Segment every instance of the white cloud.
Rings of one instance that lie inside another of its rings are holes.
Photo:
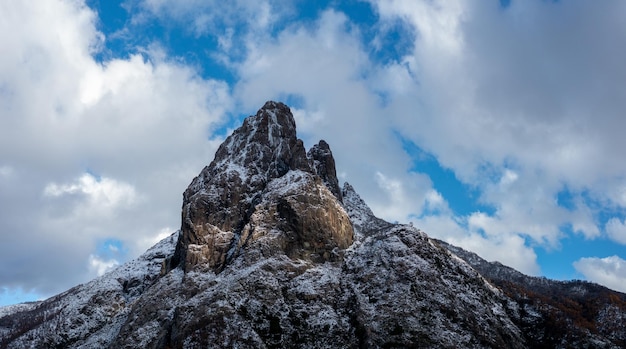
[[[455,55],[461,53],[463,46],[463,39],[460,30],[464,8],[462,2],[457,0],[437,1],[386,0],[382,1],[371,1],[376,5],[380,15],[384,19],[398,16],[412,24],[415,28],[418,34],[421,45],[425,46],[428,50],[440,51]]]
[[[376,172],[376,180],[378,187],[382,190],[384,197],[371,204],[372,210],[378,215],[390,221],[406,222],[410,216],[420,215],[424,207],[426,207],[431,210],[436,210],[446,205],[440,195],[435,191],[430,189],[431,183],[425,176],[414,174],[407,178],[401,179],[390,177],[380,172]]]
[[[486,234],[483,230],[484,225],[477,226],[475,222],[469,222],[466,218],[454,216],[449,214],[428,215],[412,220],[415,226],[419,227],[431,237],[443,240],[449,243],[475,253],[488,261],[496,261],[529,275],[539,275],[541,269],[537,261],[537,257],[533,249],[527,245],[524,239],[518,235],[504,231],[496,233],[488,229],[493,234]],[[482,215],[477,213],[470,216],[469,220],[475,220]],[[481,219],[489,219],[486,215]]]
[[[165,238],[169,236],[178,229],[170,227],[165,227],[160,229],[156,235],[152,236],[148,236],[143,238],[136,241],[137,246],[134,250],[140,251],[144,251],[153,246],[160,241]]]
[[[498,261],[523,273],[530,275],[540,275],[540,267],[537,262],[537,257],[533,249],[525,244],[524,239],[517,235],[512,234],[506,235],[499,235],[495,237],[486,238],[479,234],[470,234],[458,239],[448,239],[447,242],[459,246],[476,253],[488,261]]]
[[[120,182],[110,178],[104,177],[99,179],[90,174],[83,174],[73,183],[60,185],[55,183],[48,184],[44,189],[44,195],[54,197],[60,197],[79,194],[85,198],[84,202],[79,203],[82,208],[86,203],[88,212],[95,210],[100,214],[106,212],[110,212],[118,208],[131,208],[139,199],[134,187],[126,183]]]
[[[578,2],[514,2],[505,11],[494,3],[447,1],[372,1],[384,21],[391,22],[401,20],[414,30],[414,49],[397,62],[385,68],[396,81],[400,73],[416,81],[410,89],[391,96],[389,111],[402,135],[435,154],[445,167],[450,168],[467,184],[482,186],[485,165],[502,171],[512,163],[544,189],[543,200],[550,201],[565,183],[573,192],[589,190],[599,197],[622,205],[622,201],[613,197],[614,188],[621,186],[626,167],[618,150],[626,144],[619,131],[626,126],[621,115],[626,105],[622,87],[626,69],[620,62],[626,55],[626,50],[613,44],[626,38],[625,23],[614,14],[623,10],[624,4],[606,4],[594,6]],[[585,234],[598,236],[596,229]],[[530,190],[529,195],[537,195],[537,190]],[[408,62],[410,70],[402,69]]]
[[[120,264],[117,260],[113,259],[105,260],[99,257],[94,255],[89,255],[89,269],[93,272],[98,276],[104,275],[108,271],[112,270]]]
[[[573,263],[573,265],[577,271],[584,275],[586,279],[603,285],[621,292],[626,292],[626,261],[618,256],[609,256],[611,257],[599,258],[595,257],[583,258]]]
[[[446,212],[446,213],[450,212],[448,204],[441,194],[433,189],[431,189],[426,192],[424,201],[425,203],[425,210],[431,213],[440,212]]]
[[[621,244],[626,245],[626,222],[614,217],[609,220],[606,225],[605,229],[610,239]]]
[[[127,258],[133,258],[145,250],[145,241],[153,241],[163,227],[180,225],[180,196],[191,180],[210,160],[220,140],[209,140],[217,124],[223,120],[232,103],[228,85],[224,82],[202,79],[196,70],[168,57],[157,45],[139,47],[124,58],[97,61],[92,55],[102,49],[104,37],[96,28],[97,16],[81,1],[50,0],[39,3],[10,0],[0,2],[0,45],[4,48],[0,64],[0,187],[0,254],[7,260],[25,262],[4,264],[0,268],[0,287],[20,288],[46,295],[61,291],[93,277],[113,262],[90,258],[99,240],[115,239],[129,247]],[[100,179],[86,173],[103,174]]]
[[[505,171],[501,178],[499,183],[501,187],[506,187],[514,183],[519,178],[518,174],[513,171],[509,169],[505,169]]]

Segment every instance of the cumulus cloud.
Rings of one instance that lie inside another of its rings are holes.
[[[37,3],[10,0],[0,3],[0,42],[4,50],[0,62],[0,190],[0,253],[8,262],[0,266],[1,288],[33,290],[41,295],[49,295],[85,281],[107,269],[113,262],[98,256],[96,251],[100,242],[110,238],[118,239],[133,257],[144,251],[146,243],[161,235],[164,227],[178,227],[181,194],[189,182],[209,161],[220,141],[211,136],[217,124],[223,121],[231,103],[228,84],[219,81],[202,79],[196,70],[168,57],[157,45],[136,48],[125,57],[100,61],[93,58],[103,47],[107,37],[97,31],[97,15],[81,1],[54,0]]]
[[[50,183],[45,186],[43,193],[46,196],[61,199],[70,196],[79,196],[79,202],[76,203],[76,208],[97,215],[110,215],[117,209],[126,209],[130,208],[137,203],[138,197],[135,188],[129,184],[117,181],[108,177],[97,178],[92,175],[87,173],[82,175],[73,183],[63,184]]]
[[[412,218],[411,222],[432,237],[443,240],[451,244],[473,252],[490,262],[496,261],[502,263],[528,275],[541,275],[541,269],[538,263],[536,254],[532,247],[528,246],[524,238],[518,234],[502,232],[495,232],[489,229],[485,232],[484,225],[478,225],[471,220],[476,220],[478,215],[487,216],[483,214],[476,213],[468,217],[457,216],[449,211],[438,214],[426,214],[421,217]]]
[[[408,218],[422,213],[425,209],[431,211],[437,211],[448,207],[439,193],[432,189],[430,181],[426,176],[415,174],[401,179],[390,177],[380,172],[376,172],[376,179],[378,187],[382,190],[385,195],[384,200],[378,200],[371,204],[371,207],[376,214],[390,221],[406,222]]]
[[[614,14],[620,11],[612,5],[588,6],[580,2],[557,3],[545,2],[514,2],[504,10],[495,3],[471,3],[459,1],[441,1],[419,2],[397,0],[393,1],[373,1],[383,21],[403,20],[415,30],[414,49],[393,67],[407,63],[411,69],[396,70],[405,74],[412,72],[419,83],[405,99],[397,98],[393,110],[400,132],[437,155],[438,159],[468,183],[478,183],[484,176],[485,164],[501,169],[512,163],[523,168],[526,176],[536,173],[544,178],[540,183],[549,185],[545,194],[547,200],[565,182],[574,190],[593,187],[607,178],[614,184],[623,183],[619,175],[626,170],[616,151],[625,140],[614,130],[622,128],[624,118],[618,117],[626,104],[621,87],[626,70],[618,58],[626,54],[625,50],[613,44],[624,38],[624,23]],[[595,25],[597,18],[604,18],[601,25]],[[597,194],[609,197],[609,191]]]
[[[618,218],[613,217],[606,223],[605,229],[610,239],[621,244],[626,245],[626,222],[621,220]]]
[[[617,256],[609,256],[611,257],[600,258],[594,257],[582,258],[573,263],[575,269],[583,275],[589,280],[606,286],[615,290],[622,292],[626,292],[626,260],[623,259]]]

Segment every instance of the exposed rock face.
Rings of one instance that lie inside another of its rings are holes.
[[[465,263],[431,241],[425,234],[410,226],[391,225],[374,217],[356,193],[346,190],[346,198],[352,203],[351,220],[358,215],[363,222],[382,223],[386,228],[361,231],[363,238],[358,245],[347,250],[342,261],[323,264],[271,252],[267,258],[261,238],[255,249],[251,248],[227,265],[220,273],[189,271],[177,285],[172,278],[163,278],[152,288],[158,290],[139,300],[132,314],[110,347],[119,348],[161,348],[220,347],[262,348],[358,348],[413,347],[436,348],[525,348],[525,338],[506,313],[507,298]],[[178,299],[178,306],[163,305],[157,300],[165,295],[170,299]],[[155,323],[155,314],[171,314]]]
[[[182,216],[181,236],[171,267],[181,264],[186,271],[199,267],[206,267],[219,271],[242,250],[268,234],[272,230],[284,232],[275,238],[276,251],[283,250],[291,257],[310,258],[318,262],[329,260],[340,249],[345,249],[352,243],[353,233],[349,218],[337,200],[342,200],[336,176],[334,159],[327,143],[322,141],[310,151],[310,158],[306,153],[302,141],[296,137],[295,120],[287,105],[269,101],[253,116],[246,118],[242,126],[233,132],[219,148],[213,161],[192,182],[184,194]],[[327,196],[329,190],[336,198]],[[291,173],[287,180],[281,178]]]
[[[318,144],[312,147],[307,154],[311,162],[311,166],[322,179],[324,183],[337,198],[341,202],[343,201],[342,194],[336,174],[335,161],[329,146],[324,140],[320,140]]]
[[[348,216],[343,208],[333,195],[324,185],[319,177],[306,172],[296,170],[270,182],[264,192],[263,199],[242,232],[242,239],[250,242],[251,248],[265,250],[261,247],[268,244],[260,239],[269,236],[273,232],[283,232],[272,238],[269,245],[273,245],[292,259],[302,259],[320,263],[327,261],[338,261],[343,249],[349,247],[353,240],[353,230]],[[266,258],[271,253],[264,253]]]
[[[543,279],[531,278],[498,264],[488,263],[473,254],[432,239],[412,226],[393,224],[377,218],[349,183],[339,190],[334,161],[327,143],[322,141],[306,153],[302,142],[296,138],[294,118],[284,104],[269,102],[254,116],[249,117],[220,147],[213,162],[194,179],[184,194],[182,230],[149,249],[144,255],[95,280],[41,302],[0,309],[0,348],[246,348],[524,348],[555,347],[614,348],[625,347],[626,295],[587,283],[561,284]]]

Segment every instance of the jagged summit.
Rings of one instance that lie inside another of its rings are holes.
[[[286,232],[265,247],[276,252],[281,249],[289,255],[324,262],[352,243],[353,231],[348,217],[341,205],[341,193],[336,175],[335,163],[329,145],[324,140],[310,149],[308,157],[302,141],[297,138],[295,121],[289,108],[283,103],[268,101],[256,114],[245,119],[242,126],[234,131],[219,148],[214,159],[192,182],[184,193],[183,202],[181,236],[170,269],[180,264],[187,271],[197,266],[208,267],[218,271],[224,268],[227,263],[244,249],[264,237],[275,227],[284,227]],[[281,195],[274,194],[278,190],[284,191]]]
[[[307,154],[311,167],[322,179],[324,183],[337,198],[341,202],[343,201],[342,194],[336,174],[336,170],[334,158],[327,142],[320,140],[318,144],[312,147]]]

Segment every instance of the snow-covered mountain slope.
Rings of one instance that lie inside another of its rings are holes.
[[[624,299],[614,292],[599,301],[603,310],[594,324],[605,329],[588,332],[588,340],[582,342],[577,327],[552,323],[551,312],[543,310],[537,294],[506,286],[507,275],[495,279],[493,267],[464,251],[431,239],[413,226],[392,224],[376,217],[350,184],[339,187],[331,150],[324,140],[306,152],[301,140],[296,138],[295,122],[289,108],[281,103],[269,102],[228,137],[216,153],[215,160],[196,177],[184,193],[181,230],[147,251],[144,255],[99,278],[41,302],[0,309],[0,348],[409,348],[509,348],[546,347],[619,347],[624,316],[610,301]],[[565,312],[558,321],[578,321]]]
[[[463,259],[512,299],[515,311],[513,315],[514,320],[525,333],[529,344],[533,347],[626,348],[626,295],[589,282],[576,280],[572,281],[557,281],[539,277],[528,276],[497,262],[488,262],[475,254],[438,240],[438,243]]]
[[[30,303],[25,307],[11,308],[6,312],[0,311],[0,348],[54,348],[58,347],[91,348],[106,347],[116,335],[130,313],[134,304],[144,291],[160,278],[161,270],[165,258],[173,254],[178,232],[159,242],[139,257],[92,281],[75,287],[65,292],[41,302]]]

